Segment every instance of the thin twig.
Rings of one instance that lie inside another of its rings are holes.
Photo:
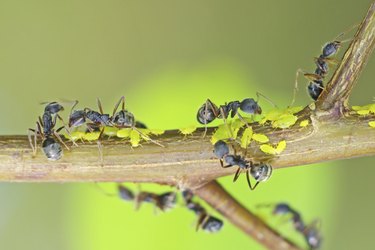
[[[213,208],[223,215],[227,219],[247,234],[269,249],[278,250],[297,250],[301,249],[291,242],[285,239],[267,225],[256,216],[243,206],[236,200],[216,181],[213,181],[193,191],[198,196],[209,204]]]
[[[322,93],[316,104],[317,109],[325,111],[331,110],[337,112],[329,112],[331,113],[339,115],[343,114],[347,108],[347,102],[352,89],[354,85],[357,81],[362,71],[367,63],[375,45],[375,2],[370,7],[366,16],[363,20],[352,42],[346,52],[339,66],[326,88]]]

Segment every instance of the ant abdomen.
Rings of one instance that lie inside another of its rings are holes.
[[[42,148],[44,153],[49,160],[59,160],[62,156],[62,150],[61,145],[52,138],[51,137],[47,137],[42,143]]]

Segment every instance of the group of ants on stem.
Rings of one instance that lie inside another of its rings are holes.
[[[71,131],[85,125],[86,133],[99,132],[97,141],[102,160],[101,144],[100,140],[106,127],[113,127],[118,129],[129,128],[135,131],[145,139],[162,147],[163,145],[142,132],[142,130],[147,128],[144,124],[136,120],[133,114],[125,108],[125,99],[123,95],[115,105],[112,115],[104,113],[99,98],[97,102],[99,111],[88,108],[74,110],[79,101],[74,102],[69,117],[68,126],[66,126],[63,119],[58,113],[64,109],[62,105],[57,102],[50,102],[45,106],[43,115],[38,118],[35,129],[29,129],[29,142],[35,157],[37,150],[37,136],[42,138],[42,149],[48,160],[59,160],[62,156],[62,145],[70,151],[70,148],[61,137],[59,133],[64,128],[69,136]],[[249,188],[253,190],[257,187],[258,183],[269,179],[272,172],[271,164],[264,163],[255,163],[236,153],[231,154],[227,143],[223,140],[218,140],[214,145],[214,153],[220,161],[221,167],[225,168],[234,166],[238,167],[233,180],[236,181],[242,170],[246,171],[246,175]],[[225,124],[229,116],[232,118],[236,116],[248,126],[246,119],[238,111],[251,115],[261,114],[262,110],[258,103],[260,93],[257,93],[258,99],[248,98],[241,101],[234,101],[218,106],[208,99],[197,111],[197,121],[205,126],[204,136],[206,136],[207,125],[216,119],[223,119]],[[307,88],[308,93],[313,100],[317,100],[324,89],[323,81],[327,75],[331,64],[335,64],[336,60],[332,58],[338,51],[344,41],[339,40],[343,33],[331,42],[325,44],[320,55],[315,58],[316,70],[312,73],[306,73],[302,69],[297,70],[292,105],[294,101],[298,85],[297,78],[301,72],[309,81]],[[288,216],[295,230],[303,235],[309,248],[316,249],[321,246],[321,238],[316,221],[308,225],[304,223],[300,214],[286,203],[272,204],[274,215]],[[176,192],[167,192],[160,195],[148,192],[139,192],[135,195],[131,190],[122,185],[118,185],[118,194],[123,200],[136,202],[137,209],[143,201],[152,203],[163,212],[171,208],[176,204]],[[222,220],[208,214],[205,208],[193,200],[193,192],[184,189],[182,196],[188,209],[196,214],[198,220],[196,228],[211,232],[219,232],[223,225]],[[58,119],[65,125],[55,129]],[[256,184],[252,186],[250,176],[256,180]],[[73,145],[78,146],[73,139]],[[34,138],[31,137],[34,132]]]

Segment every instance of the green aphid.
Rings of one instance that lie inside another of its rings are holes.
[[[130,134],[129,138],[130,136],[130,142],[133,148],[134,147],[138,147],[140,145],[141,137],[139,132],[135,130],[131,130]]]
[[[212,144],[214,144],[219,140],[226,140],[230,138],[237,138],[237,133],[238,135],[239,128],[232,129],[231,126],[231,124],[225,125],[227,124],[222,124],[218,126],[218,128],[212,136],[210,141],[211,141]]]
[[[132,128],[123,128],[118,130],[116,135],[117,137],[125,139],[130,137],[130,134],[132,130]]]
[[[253,140],[258,142],[261,143],[265,143],[269,142],[269,139],[265,134],[255,133],[252,136],[252,138]]]
[[[99,131],[94,131],[96,132],[86,132],[83,136],[82,138],[87,141],[94,141],[99,139],[100,133]]]
[[[253,135],[253,132],[252,127],[247,127],[244,131],[241,138],[241,147],[243,148],[247,148],[251,142],[251,139]]]
[[[106,126],[104,129],[103,134],[105,134],[105,135],[110,137],[115,136],[117,136],[117,132],[119,129],[115,127],[110,127]]]
[[[295,124],[298,119],[298,117],[292,114],[284,114],[282,115],[272,122],[272,124],[271,124],[273,128],[279,128],[283,129],[288,128]]]
[[[150,129],[151,134],[156,135],[156,136],[164,134],[165,130],[157,129]]]
[[[310,121],[306,119],[302,121],[301,121],[299,125],[300,127],[304,127],[308,126],[309,122]]]
[[[375,121],[371,121],[368,123],[370,127],[375,128]]]
[[[69,140],[74,142],[78,140],[82,140],[85,134],[85,132],[79,131],[72,131],[74,132],[70,132],[70,136],[69,134],[64,134],[64,137]]]
[[[179,129],[179,132],[184,135],[187,136],[185,135],[189,135],[192,134],[195,130],[196,132],[197,127],[193,125],[191,126]]]
[[[267,123],[265,122],[270,121],[272,122],[280,119],[286,116],[290,116],[302,110],[304,108],[301,106],[295,106],[297,107],[292,107],[285,109],[281,109],[277,108],[273,109],[266,113],[264,117],[259,123],[262,124]]]
[[[357,114],[362,115],[367,115],[371,113],[375,114],[375,104],[367,104],[369,105],[359,106],[352,106],[352,110],[356,111]]]
[[[286,146],[286,142],[287,141],[283,140],[281,141],[280,141],[276,147],[276,148],[269,144],[264,144],[260,146],[261,151],[267,154],[275,155],[279,154],[285,150]]]

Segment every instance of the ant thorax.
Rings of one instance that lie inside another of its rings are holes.
[[[121,128],[134,127],[135,125],[135,120],[134,115],[130,112],[126,110],[121,110],[114,115],[111,120],[113,124],[117,127]]]
[[[108,126],[110,125],[110,119],[108,114],[100,114],[99,112],[92,110],[88,110],[86,113],[86,115],[87,119],[91,120],[93,123],[100,124]]]

